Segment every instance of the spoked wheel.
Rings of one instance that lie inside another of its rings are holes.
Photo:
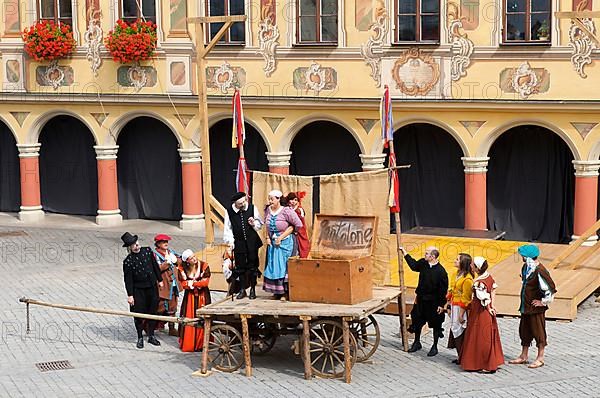
[[[372,356],[377,349],[380,342],[380,328],[374,316],[370,314],[370,316],[359,321],[353,322],[350,323],[350,331],[355,338],[357,343],[357,362],[363,362]]]
[[[335,378],[342,377],[345,372],[343,337],[342,323],[330,320],[321,320],[311,323],[310,334],[309,352],[312,370],[316,376],[327,378]],[[356,340],[350,332],[350,344],[351,366],[356,362],[357,355]]]
[[[224,372],[233,372],[239,369],[244,364],[244,358],[242,342],[242,337],[239,331],[230,325],[216,325],[211,328],[211,338],[209,342],[209,359],[213,367]]]
[[[253,327],[250,332],[251,338],[251,349],[253,354],[261,355],[265,354],[270,351],[273,347],[276,341],[277,337],[277,333],[276,329],[273,325],[262,322],[257,322]]]

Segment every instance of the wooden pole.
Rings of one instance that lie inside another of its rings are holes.
[[[350,334],[348,320],[346,317],[343,317],[342,320],[343,339],[344,361],[345,373],[344,371],[345,377],[345,383],[351,383],[351,376],[352,360],[350,350]]]
[[[302,321],[303,326],[302,339],[302,348],[301,353],[304,364],[304,376],[306,380],[310,380],[312,377],[312,371],[310,355],[310,326],[309,322],[311,317],[306,316],[299,317]]]
[[[243,343],[243,348],[245,364],[245,374],[248,378],[252,376],[251,356],[250,351],[251,351],[249,333],[248,321],[247,319],[251,316],[241,314],[242,331]]]
[[[235,21],[236,22],[242,22],[246,21],[246,15],[236,15],[234,16],[221,16],[188,18],[187,20],[195,25],[195,30],[197,73],[198,96],[199,106],[199,118],[201,133],[202,171],[204,201],[205,207],[205,243],[211,245],[214,241],[214,223],[212,205],[211,167],[208,120],[208,113],[205,72],[206,68],[206,62],[205,58]],[[211,23],[220,23],[224,23],[220,30],[211,40],[208,45],[204,45],[204,24]]]
[[[398,302],[400,322],[400,333],[402,340],[403,348],[405,352],[408,351],[408,335],[406,323],[407,316],[406,311],[406,290],[404,276],[403,257],[401,253],[400,247],[402,247],[401,230],[401,225],[400,212],[394,213],[395,226],[395,230],[397,245],[396,251],[397,251],[398,270],[400,295],[398,297]],[[395,155],[393,139],[389,141],[390,152]],[[393,185],[396,182],[392,181]]]
[[[200,318],[183,318],[168,316],[163,316],[141,313],[127,311],[86,307],[50,303],[22,297],[18,300],[23,303],[61,309],[102,314],[121,316],[133,317],[168,322],[172,322],[185,324],[190,323],[197,323]]]
[[[208,356],[210,341],[211,328],[212,320],[210,317],[205,317],[205,325],[203,339],[203,348],[201,364],[201,373],[206,375],[208,371]]]

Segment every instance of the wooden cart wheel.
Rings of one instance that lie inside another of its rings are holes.
[[[244,356],[242,342],[242,335],[237,329],[229,325],[223,324],[219,325],[214,325],[211,329],[211,338],[209,342],[209,352],[208,350],[209,359],[213,367],[224,372],[233,372],[239,369],[244,363]]]
[[[276,341],[277,337],[277,332],[273,325],[262,322],[258,322],[253,325],[250,333],[251,337],[251,349],[253,354],[261,355],[265,354],[270,351],[273,347]]]
[[[374,316],[370,314],[370,316],[359,321],[351,322],[349,326],[350,327],[350,331],[356,340],[357,344],[357,362],[363,362],[372,356],[377,349],[380,342],[380,328]]]
[[[343,336],[342,323],[330,320],[320,320],[311,323],[310,334],[309,351],[312,371],[319,377],[328,378],[334,378],[343,377],[345,370]],[[350,345],[351,365],[353,366],[356,361],[357,351],[355,337],[350,332]]]

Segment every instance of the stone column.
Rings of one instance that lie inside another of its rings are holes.
[[[289,169],[292,152],[266,152],[269,164],[269,172],[274,173],[288,175],[289,173]]]
[[[104,226],[112,226],[122,224],[122,215],[120,214],[118,193],[117,160],[118,145],[111,146],[93,146],[96,152],[97,162],[98,184],[98,209],[96,219],[96,224]]]
[[[597,221],[598,217],[597,211],[598,195],[598,180],[600,165],[600,161],[580,161],[574,160],[573,163],[575,170],[575,193],[574,216],[574,234],[571,239],[577,240],[583,233]],[[594,234],[583,244],[588,245],[594,245],[598,240],[598,236]]]
[[[487,230],[487,197],[486,176],[489,157],[462,157],[465,175],[465,229],[472,230]]]
[[[38,221],[44,219],[44,213],[41,204],[40,184],[39,163],[39,151],[42,144],[37,143],[33,144],[17,144],[20,161],[20,175],[21,203],[19,215],[20,220],[28,222]]]
[[[180,223],[180,228],[184,230],[195,231],[200,231],[205,229],[203,206],[202,171],[202,164],[201,149],[196,148],[190,149],[179,149],[182,167],[183,214]]]
[[[385,168],[384,167],[385,160],[387,156],[385,153],[383,153],[372,155],[359,154],[362,163],[362,167],[363,171],[370,171],[377,170]]]

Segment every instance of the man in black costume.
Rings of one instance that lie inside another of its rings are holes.
[[[123,262],[123,268],[124,280],[128,298],[127,299],[132,312],[156,315],[159,300],[158,291],[158,287],[163,285],[160,268],[153,254],[152,249],[148,247],[141,247],[138,241],[138,236],[125,232],[121,237],[123,243],[123,247],[127,247],[129,253]],[[145,320],[135,317],[134,322],[137,333],[137,342],[136,347],[141,349],[144,345],[142,334],[145,326],[148,337],[148,343],[157,346],[161,345],[154,335],[156,321],[152,320]]]
[[[250,290],[249,299],[256,299],[255,285],[256,287],[256,279],[260,277],[258,251],[263,244],[257,232],[262,226],[262,222],[257,209],[254,205],[248,203],[247,196],[244,192],[238,192],[231,197],[232,205],[228,207],[225,216],[223,241],[233,249],[235,263],[235,267],[233,271],[234,278],[239,278],[239,291],[236,298],[239,299],[246,297],[246,288],[250,285]]]
[[[413,343],[407,352],[416,352],[422,348],[420,337],[422,328],[426,322],[433,331],[434,342],[427,356],[434,356],[438,354],[437,344],[439,338],[443,337],[443,331],[442,326],[445,315],[444,308],[446,301],[446,296],[448,289],[448,276],[446,271],[438,261],[439,255],[439,250],[434,247],[428,247],[425,252],[425,257],[417,261],[406,252],[404,248],[400,248],[405,259],[412,271],[419,273],[418,285],[416,289],[416,299],[411,314],[412,323],[409,330],[415,334],[415,338]]]

